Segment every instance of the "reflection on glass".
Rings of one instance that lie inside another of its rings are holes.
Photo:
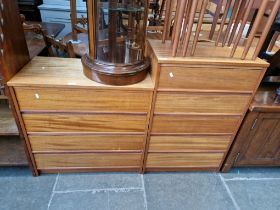
[[[144,29],[144,0],[97,0],[97,17],[95,17],[96,25],[96,50],[97,60],[108,63],[131,64],[135,64],[142,60],[143,60],[143,51],[145,30]]]

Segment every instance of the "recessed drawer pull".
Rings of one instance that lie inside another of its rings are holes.
[[[171,71],[169,74],[170,78],[173,78],[174,76],[174,75]]]
[[[35,95],[35,99],[40,99],[40,96],[37,92]]]

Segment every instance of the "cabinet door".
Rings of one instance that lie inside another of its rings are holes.
[[[254,123],[252,127],[249,135],[247,139],[244,139],[245,142],[241,148],[239,157],[236,159],[235,166],[246,166],[250,165],[254,166],[280,166],[280,114],[274,113],[261,113]]]

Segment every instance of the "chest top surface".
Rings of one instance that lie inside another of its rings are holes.
[[[195,56],[190,56],[190,49],[186,57],[178,57],[180,56],[174,57],[172,55],[172,45],[170,41],[166,41],[166,43],[162,44],[161,40],[148,40],[147,43],[149,53],[153,53],[160,64],[176,64],[199,65],[221,65],[225,67],[235,67],[262,68],[266,68],[270,65],[266,62],[258,58],[256,60],[248,59],[242,60],[240,59],[242,52],[242,47],[238,48],[233,58],[229,58],[230,53],[232,48],[228,47],[220,48],[222,47],[217,47],[212,43],[206,42],[197,46],[197,50],[196,51]],[[182,54],[182,46],[179,46],[177,55]],[[248,53],[248,57],[252,57],[253,50]]]
[[[28,63],[24,68],[11,79],[8,83],[9,86],[26,86],[55,87],[90,88],[112,89],[135,90],[141,89],[148,90],[153,90],[154,86],[149,75],[147,75],[146,79],[139,83],[133,85],[123,86],[116,86],[106,85],[99,83],[93,81],[84,76],[83,71],[82,64],[80,59],[64,58],[36,57]]]

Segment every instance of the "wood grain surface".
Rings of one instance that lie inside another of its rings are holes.
[[[244,111],[244,107],[246,107],[249,102],[251,95],[226,94],[196,93],[187,93],[165,92],[159,92],[157,95],[156,105],[155,109],[155,113],[175,113],[179,114],[190,113],[224,113],[241,115]]]
[[[106,115],[102,114],[98,115],[87,114],[83,115],[79,114],[74,114],[68,113],[70,114],[23,114],[23,117],[25,124],[27,132],[90,132],[143,132],[144,134],[146,120],[146,116],[139,115]]]
[[[16,93],[19,103],[21,111],[33,111],[37,110],[54,111],[80,111],[85,112],[89,111],[102,112],[138,112],[147,113],[149,109],[151,101],[151,92],[147,91],[129,91],[111,90],[79,89],[71,88],[67,89],[59,88],[61,89],[53,88],[22,88],[16,87],[15,89]]]
[[[136,135],[80,135],[82,136],[76,135],[70,135],[66,136],[64,135],[60,136],[56,135],[52,136],[34,136],[30,135],[29,138],[31,145],[33,153],[44,152],[54,152],[77,151],[101,151],[105,150],[116,151],[130,150],[143,151],[144,136]]]
[[[149,152],[204,152],[224,152],[227,148],[231,138],[231,136],[151,136],[149,150]]]
[[[159,115],[154,116],[152,129],[152,133],[156,134],[157,133],[182,133],[180,134],[189,133],[203,134],[220,133],[226,133],[230,134],[234,133],[236,127],[240,117],[233,117],[217,116],[213,117],[207,116],[185,116]]]
[[[183,167],[187,168],[198,167],[219,167],[219,165],[222,159],[223,155],[223,153],[160,153],[162,154],[156,153],[149,153],[148,155],[147,164],[147,168],[152,167],[164,167],[168,168],[175,167]]]
[[[209,90],[217,90],[240,91],[249,91],[253,92],[256,82],[261,75],[262,71],[253,69],[252,70],[248,69],[228,68],[205,66],[196,67],[192,66],[161,66],[161,73],[159,81],[159,90],[164,89],[176,89]]]
[[[82,153],[78,154],[34,154],[38,170],[45,169],[58,169],[56,168],[64,169],[76,167],[77,168],[95,168],[116,167],[114,168],[123,167],[140,167],[140,163],[141,155],[136,153],[126,154],[117,154],[95,153],[90,154],[88,153]]]

